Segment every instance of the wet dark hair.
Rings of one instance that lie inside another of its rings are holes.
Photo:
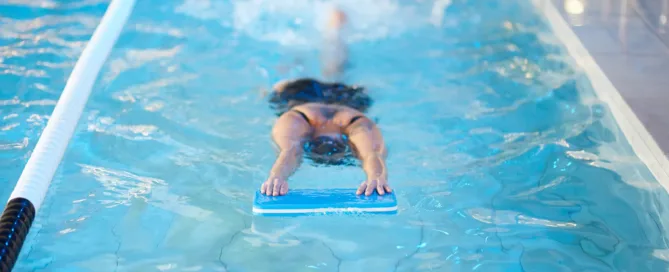
[[[336,140],[330,137],[326,136],[320,136],[313,139],[307,143],[307,150],[311,153],[321,155],[325,155],[330,156],[336,154],[342,154],[346,152],[348,148],[347,144],[342,141]]]
[[[364,113],[372,105],[372,100],[366,93],[363,87],[351,86],[339,83],[323,83],[313,79],[307,78],[293,81],[286,84],[281,92],[274,91],[271,95],[269,101],[272,108],[280,115],[292,108],[299,105],[312,102],[328,104],[335,104],[349,107]]]
[[[326,165],[353,165],[353,157],[350,149],[347,143],[343,141],[333,139],[327,136],[319,136],[305,143],[306,156],[312,161],[317,164]]]

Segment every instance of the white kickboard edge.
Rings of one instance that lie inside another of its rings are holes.
[[[357,213],[390,212],[397,211],[398,207],[394,206],[392,207],[363,208],[325,208],[303,209],[266,209],[253,207],[253,213],[260,214],[298,214],[321,213]]]

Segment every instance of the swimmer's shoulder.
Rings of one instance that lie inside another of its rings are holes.
[[[306,117],[311,125],[317,125],[323,122],[323,117],[320,110],[321,108],[318,103],[305,103],[300,105],[292,107],[290,111],[294,111],[298,112]]]
[[[333,117],[333,122],[334,122],[341,125],[342,126],[347,126],[354,118],[365,117],[367,116],[362,112],[352,108],[340,106],[338,112],[337,110],[337,114]]]

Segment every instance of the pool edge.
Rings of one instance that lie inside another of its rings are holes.
[[[669,161],[655,140],[620,94],[618,90],[599,66],[576,34],[562,17],[551,0],[530,0],[537,10],[541,12],[548,23],[554,35],[560,40],[576,63],[580,66],[590,82],[597,97],[608,105],[614,119],[637,156],[648,168],[663,188],[669,193]]]

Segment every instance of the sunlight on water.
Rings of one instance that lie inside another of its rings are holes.
[[[318,75],[318,33],[323,15],[332,2],[312,0],[270,1],[185,0],[181,1],[140,1],[102,72],[16,267],[19,271],[577,271],[667,271],[666,210],[669,197],[629,147],[607,110],[593,95],[588,80],[579,72],[528,1],[390,1],[335,1],[349,13],[351,27],[348,31],[352,65],[346,80],[366,87],[375,100],[369,115],[377,120],[389,147],[389,181],[398,194],[400,213],[395,216],[336,216],[288,218],[254,218],[251,214],[251,201],[276,156],[269,135],[275,116],[264,99],[271,85],[279,79]],[[106,1],[51,1],[11,1],[0,4],[0,125],[0,164],[3,170],[2,196],[8,197],[41,133],[75,62],[106,7]],[[305,163],[290,181],[291,188],[355,187],[365,176],[355,167],[321,167]]]

